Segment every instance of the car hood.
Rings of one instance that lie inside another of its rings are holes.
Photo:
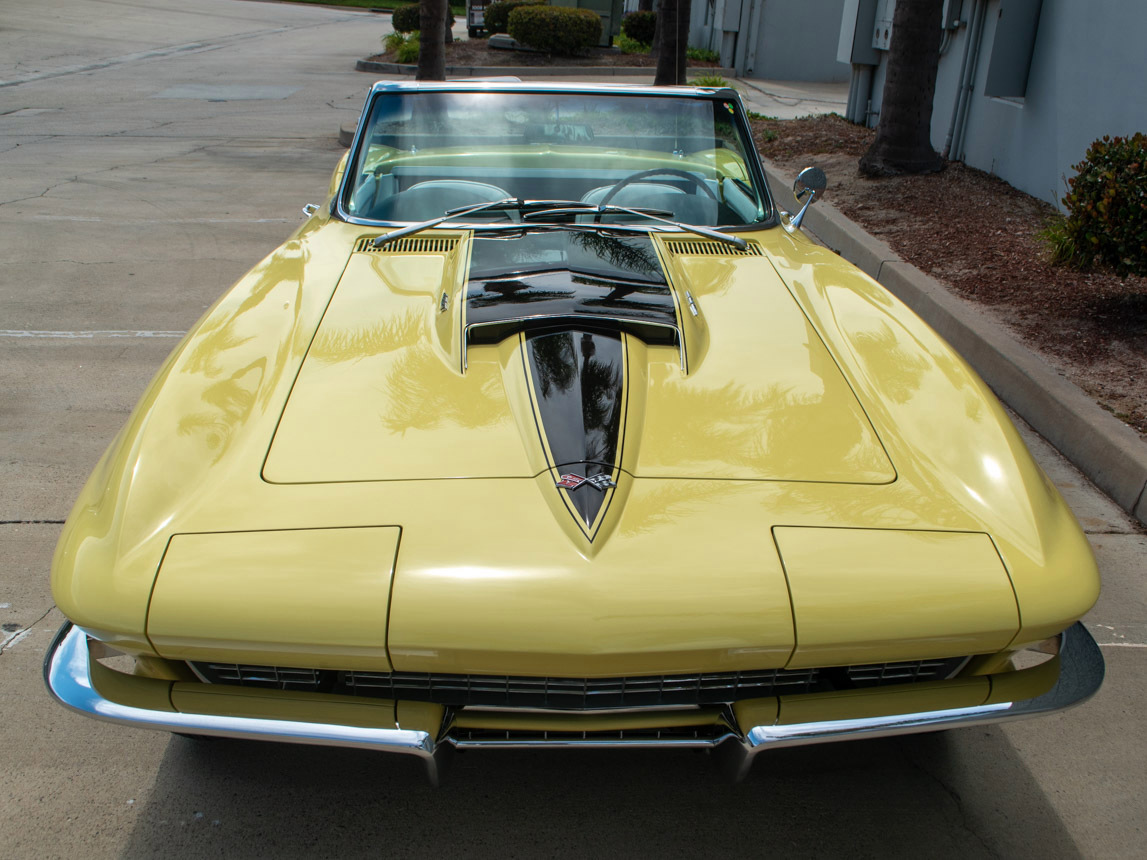
[[[879,484],[896,477],[880,440],[835,359],[768,260],[752,242],[748,255],[711,241],[674,242],[640,236],[532,232],[510,238],[426,237],[374,248],[361,242],[344,271],[289,396],[262,472],[265,480],[279,484],[429,479],[531,477],[544,473],[618,476]],[[733,279],[751,279],[755,289],[730,295]]]

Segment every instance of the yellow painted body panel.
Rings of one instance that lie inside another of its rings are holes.
[[[766,258],[664,256],[670,276],[679,290],[689,289],[701,313],[710,346],[702,357],[689,348],[689,373],[683,376],[675,356],[634,368],[646,380],[644,423],[636,437],[640,452],[633,467],[637,477],[685,477],[869,483],[888,483],[895,479],[894,470],[861,407],[824,345]]]
[[[531,465],[505,391],[498,347],[470,348],[465,376],[459,349],[458,296],[464,288],[465,243],[450,254],[353,255],[309,351],[278,428],[264,470],[264,478],[275,483],[527,476],[537,473]],[[440,295],[449,295],[454,313],[439,311]],[[510,369],[520,373],[520,358]],[[439,318],[448,323],[438,330]]]
[[[386,668],[386,622],[393,569],[401,529],[394,527],[342,528],[176,535],[172,539],[159,570],[148,615],[147,635],[160,655],[169,659],[201,660],[227,655],[233,663],[294,666],[302,663],[319,668]]]
[[[744,234],[764,248],[764,258],[678,257],[666,265],[675,291],[690,290],[700,315],[682,320],[688,363],[682,371],[677,350],[627,341],[629,404],[625,458],[609,514],[591,545],[556,506],[540,443],[526,441],[529,414],[517,335],[497,346],[469,350],[465,373],[453,323],[457,301],[442,315],[434,307],[444,285],[461,283],[449,260],[378,264],[350,249],[368,230],[332,220],[322,211],[223,297],[174,351],[85,487],[62,534],[53,566],[53,595],[64,613],[85,629],[130,652],[155,653],[145,634],[149,596],[174,535],[402,526],[386,644],[396,669],[583,676],[782,667],[802,644],[794,629],[787,584],[771,530],[777,526],[964,533],[990,536],[998,555],[987,585],[998,594],[1001,562],[1019,605],[1020,626],[1011,643],[985,639],[983,647],[1011,647],[1055,635],[1088,610],[1098,594],[1098,577],[1088,544],[1066,505],[1033,461],[993,395],[939,337],[872,280],[802,236],[777,228]],[[407,448],[391,410],[405,396],[388,383],[401,354],[427,358],[410,364],[411,408],[446,384],[449,399],[486,414],[409,423]],[[869,631],[821,632],[822,653],[852,663],[849,641],[864,633],[867,659],[904,655],[917,630],[891,599],[886,634],[874,642]],[[268,583],[257,576],[220,582],[221,572],[202,574],[227,589],[227,604],[247,608],[256,630]],[[824,559],[815,565],[816,593],[861,594],[845,547],[835,575]],[[291,655],[298,666],[327,665],[340,633],[328,629]],[[408,316],[419,339],[390,352],[375,350],[369,332],[401,329]],[[198,624],[203,605],[163,604],[163,623],[188,632]],[[385,599],[372,584],[360,583],[361,611],[385,618]],[[215,660],[245,655],[232,632],[208,649]],[[290,607],[315,592],[300,576],[278,598]],[[885,593],[910,576],[901,558],[880,585]],[[758,409],[764,429],[738,418],[745,402]],[[783,402],[802,413],[789,419],[776,409]],[[326,396],[327,386],[358,402]],[[911,587],[932,595],[936,582]],[[381,650],[370,665],[388,665]]]
[[[773,530],[788,580],[796,623],[797,647],[789,664],[791,668],[947,657],[998,651],[1009,644],[1018,630],[1019,618],[1011,583],[987,534],[860,529],[779,528]]]

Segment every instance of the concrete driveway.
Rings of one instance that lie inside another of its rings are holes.
[[[205,743],[100,724],[72,715],[50,701],[40,679],[40,660],[60,618],[48,595],[47,574],[55,538],[81,485],[171,347],[221,292],[300,224],[302,204],[321,201],[338,156],[337,128],[356,116],[372,78],[353,71],[354,60],[374,51],[388,23],[370,13],[246,0],[55,0],[49,3],[0,0],[0,487],[0,848],[9,857],[276,856],[785,856],[1142,856],[1147,738],[1143,730],[1147,591],[1142,577],[1147,538],[1052,450],[1029,434],[1038,458],[1066,494],[1092,537],[1105,577],[1105,595],[1089,620],[1108,658],[1108,681],[1095,700],[1072,712],[1037,721],[920,737],[781,751],[760,760],[747,783],[724,784],[701,753],[513,753],[460,756],[443,789],[428,789],[417,763],[370,753],[226,741]]]

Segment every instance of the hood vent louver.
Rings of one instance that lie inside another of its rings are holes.
[[[739,249],[722,242],[707,240],[673,240],[667,239],[663,240],[665,248],[673,255],[734,256],[739,257],[764,255],[758,243],[748,241],[748,246],[744,249]]]
[[[353,248],[356,253],[378,253],[394,255],[399,254],[447,254],[454,250],[458,242],[457,237],[408,237],[395,240],[376,248],[372,243],[376,237],[365,237],[358,240]]]

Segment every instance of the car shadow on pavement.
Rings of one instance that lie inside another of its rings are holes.
[[[398,755],[231,740],[199,741],[173,736],[123,857],[212,855],[247,857],[465,856],[472,857],[693,856],[737,852],[743,855],[885,857],[1081,856],[1066,829],[1000,729],[989,727],[958,732],[825,745],[761,754],[745,782],[732,785],[721,776],[706,753],[694,751],[475,751],[456,756],[440,788],[429,787],[419,760]]]

